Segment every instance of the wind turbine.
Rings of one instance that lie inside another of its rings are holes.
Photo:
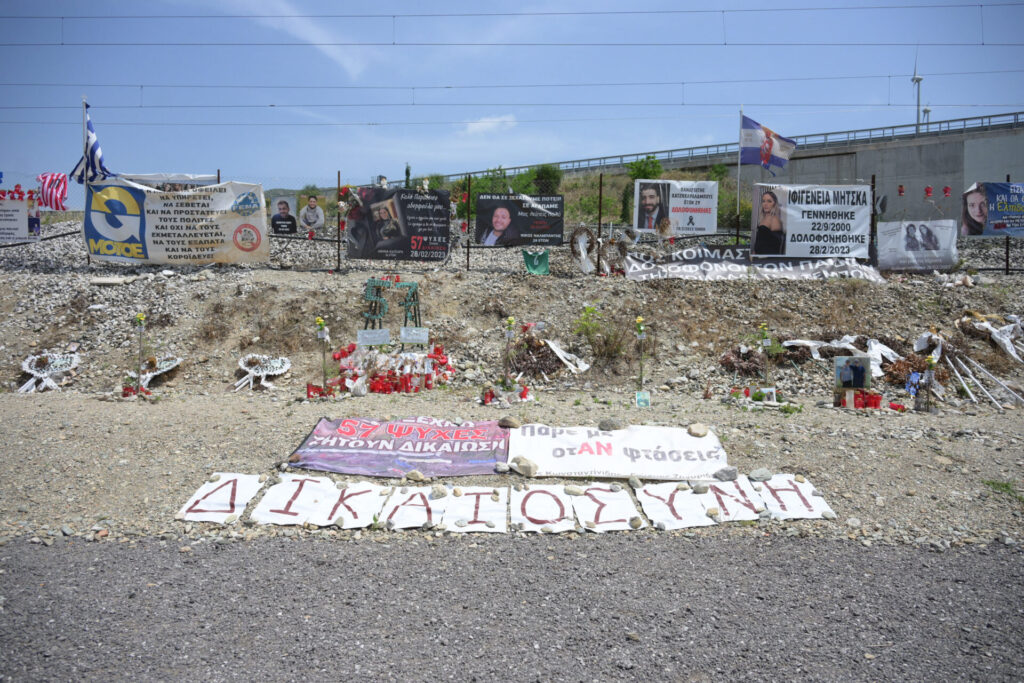
[[[920,134],[921,114],[921,82],[924,77],[919,76],[917,70],[917,53],[915,50],[915,58],[914,73],[911,80],[916,89],[917,113],[915,133]]]

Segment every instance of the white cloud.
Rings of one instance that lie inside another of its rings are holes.
[[[304,13],[302,9],[288,0],[275,0],[260,6],[260,14],[278,16],[253,18],[253,22],[279,32],[283,32],[298,40],[309,44],[318,43],[333,43],[340,42],[339,35],[324,28],[311,18],[291,16]],[[346,71],[349,77],[354,79],[368,67],[367,49],[332,45],[316,45],[315,49]],[[253,6],[250,2],[237,0],[232,3],[240,11],[251,11]]]
[[[469,122],[465,124],[465,128],[460,133],[464,135],[476,135],[510,129],[517,125],[517,121],[514,114],[505,114],[505,115],[490,117],[483,117],[475,121]]]

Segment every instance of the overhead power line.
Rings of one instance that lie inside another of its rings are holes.
[[[261,109],[344,108],[358,108],[362,107],[385,108],[407,107],[418,108],[459,107],[678,107],[713,107],[732,106],[738,108],[741,104],[753,107],[856,107],[868,106],[884,108],[889,107],[915,107],[915,103],[889,103],[885,104],[853,102],[826,103],[822,102],[752,102],[745,100],[741,102],[630,102],[616,101],[594,102],[482,102],[426,103],[398,102],[328,103],[209,104],[140,105],[91,105],[92,110],[122,110]],[[0,105],[0,110],[81,110],[81,105]],[[1020,103],[928,103],[930,108],[969,107],[1013,107],[1024,106]]]
[[[487,17],[572,16],[674,15],[775,13],[788,12],[878,11],[883,10],[975,8],[982,7],[1008,7],[1024,5],[1021,1],[997,3],[964,3],[942,4],[937,3],[917,4],[854,6],[850,5],[797,7],[774,7],[739,9],[704,9],[552,11],[499,12],[450,12],[343,14],[274,14],[170,15],[166,14],[152,15],[0,15],[0,19],[91,19],[95,20],[198,19],[276,19],[295,18],[318,19],[446,18]]]
[[[896,41],[878,42],[856,41],[799,42],[785,41],[774,42],[760,41],[753,42],[731,41],[723,39],[719,41],[687,42],[455,42],[385,41],[361,42],[220,42],[201,41],[185,42],[172,41],[120,42],[109,41],[97,42],[42,42],[0,43],[0,47],[327,47],[527,47],[535,48],[548,47],[558,48],[573,47],[627,48],[637,47],[650,48],[683,47],[817,47],[821,48],[868,47],[1016,47],[1024,46],[1023,42],[1001,42],[977,41],[961,42],[939,41]]]
[[[736,79],[712,79],[706,80],[587,83],[480,84],[402,85],[320,85],[232,84],[182,84],[136,83],[0,83],[0,87],[93,87],[116,88],[186,89],[190,88],[223,90],[228,89],[256,90],[285,89],[308,90],[393,90],[402,91],[413,90],[509,89],[592,87],[648,87],[779,82],[796,82],[879,79],[886,78],[910,78],[913,74],[895,74],[832,75],[791,77],[760,77]],[[1024,69],[1005,69],[999,70],[964,71],[921,73],[922,77],[931,78],[940,77],[1024,73]]]

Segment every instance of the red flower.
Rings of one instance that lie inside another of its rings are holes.
[[[469,197],[468,193],[465,193],[465,191],[462,195],[462,200],[460,200],[464,203],[468,202]]]
[[[674,245],[675,241],[675,237],[670,237],[669,239],[669,243],[670,245]]]
[[[309,240],[313,240],[314,236],[314,232],[313,230],[309,230],[307,234],[307,239]]]
[[[466,221],[462,221],[461,224],[461,230],[462,232],[466,232],[467,230],[467,223]]]

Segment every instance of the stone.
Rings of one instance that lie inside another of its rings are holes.
[[[235,523],[238,519],[238,514],[233,514],[224,519],[223,524],[228,525]]]
[[[615,431],[625,429],[627,425],[621,420],[614,418],[605,418],[600,421],[597,428],[602,431]]]
[[[706,493],[709,491],[709,485],[704,482],[693,482],[692,487],[693,493],[698,495]]]
[[[500,493],[494,492],[490,495],[490,499],[494,502],[500,502],[501,498]]]
[[[462,489],[459,487],[454,487],[452,491],[453,498],[454,497],[460,497],[464,494],[463,493]]]
[[[709,432],[707,425],[700,423],[693,423],[688,426],[688,432],[692,437],[701,438],[706,436]]]
[[[715,507],[709,507],[706,511],[707,516],[714,519],[720,517],[720,512],[719,508]]]
[[[513,470],[526,477],[536,477],[538,470],[537,464],[527,458],[521,456],[517,456],[511,465]]]
[[[833,520],[837,519],[836,513],[830,510],[826,510],[822,512],[822,517],[827,520]]]
[[[591,529],[597,528],[596,527],[596,525],[594,521],[590,520],[586,520],[585,523],[586,528]]]
[[[569,496],[582,496],[586,493],[583,488],[577,485],[568,485],[564,487],[564,493]]]
[[[686,482],[679,482],[676,486],[676,490],[684,491],[689,490],[690,490],[690,485]]]
[[[642,528],[643,522],[639,516],[635,516],[629,519],[629,526],[634,530]]]
[[[485,525],[489,528],[495,528],[495,526],[496,526],[494,522],[490,520],[486,520],[488,521],[485,521]]]
[[[748,478],[751,481],[761,482],[769,480],[773,475],[769,469],[765,468],[758,468],[749,473]]]
[[[805,477],[801,474],[797,474],[796,476],[795,474],[794,480],[798,483],[805,483],[806,481]]]
[[[426,477],[418,470],[414,469],[406,474],[406,478],[411,481],[418,482],[422,482],[426,481]]]
[[[618,492],[622,490],[622,488],[620,484],[616,483],[612,483],[609,488],[613,492]]]
[[[495,465],[495,471],[498,473],[508,473],[510,469],[509,463],[505,462],[497,462]]]
[[[430,499],[440,499],[446,497],[448,494],[446,487],[440,484],[436,484],[432,486],[431,490]]]
[[[74,533],[70,527],[66,525],[62,525],[60,529],[61,533],[65,536],[72,536]]]
[[[714,473],[713,476],[716,480],[725,482],[728,481],[735,481],[738,477],[738,471],[736,467],[732,466],[725,466]]]
[[[631,475],[628,480],[629,485],[634,489],[642,489],[643,485],[640,479],[635,475]]]
[[[509,429],[519,429],[522,425],[520,421],[514,417],[510,416],[503,416],[498,422],[498,426],[502,428]]]
[[[692,380],[700,379],[700,370],[696,368],[692,368],[687,372],[687,377]]]
[[[855,517],[851,517],[846,520],[846,525],[851,528],[859,528],[861,525],[861,520]]]

